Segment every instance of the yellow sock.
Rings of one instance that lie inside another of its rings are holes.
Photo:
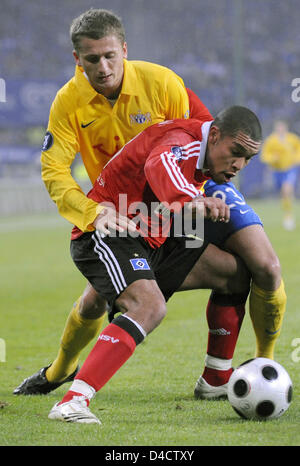
[[[283,280],[278,289],[274,291],[268,291],[260,288],[253,283],[252,283],[250,295],[249,299],[250,315],[256,336],[256,352],[255,357],[264,357],[274,359],[274,349],[276,341],[279,336],[284,314],[286,307],[286,297]]]
[[[283,197],[281,201],[282,209],[284,213],[285,216],[290,217],[292,216],[293,210],[293,203],[292,198],[287,197]]]
[[[99,334],[104,321],[105,315],[97,319],[84,319],[78,313],[81,296],[74,305],[68,317],[62,337],[58,354],[51,366],[47,369],[46,374],[47,380],[50,382],[60,382],[74,372],[78,364],[80,353],[91,340]]]

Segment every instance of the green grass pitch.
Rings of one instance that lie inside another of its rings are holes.
[[[62,397],[66,390],[66,385],[46,396],[17,397],[12,394],[13,389],[27,376],[51,362],[55,357],[64,323],[74,300],[80,295],[85,285],[85,281],[73,264],[69,254],[70,227],[56,214],[18,218],[5,218],[0,220],[1,253],[0,258],[0,339],[0,360],[0,446],[129,446],[205,446],[294,446],[300,444],[300,408],[299,404],[300,366],[300,311],[299,298],[300,274],[300,205],[297,206],[298,227],[295,231],[287,232],[282,229],[280,208],[276,201],[251,202],[264,221],[265,228],[280,258],[288,299],[287,310],[281,335],[276,348],[276,360],[287,369],[293,381],[294,391],[292,404],[287,412],[278,420],[266,422],[245,421],[238,417],[227,401],[196,401],[193,397],[194,383],[202,371],[207,341],[207,329],[205,311],[209,290],[177,293],[168,303],[168,315],[159,327],[137,349],[133,356],[98,394],[91,403],[91,409],[102,421],[102,426],[76,425],[51,421],[47,417],[52,405]],[[235,366],[252,357],[254,352],[254,335],[247,312],[234,357]],[[92,347],[92,343],[82,354],[81,364]]]

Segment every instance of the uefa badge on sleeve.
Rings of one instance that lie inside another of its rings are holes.
[[[181,161],[183,156],[181,147],[179,146],[173,146],[171,149],[171,151],[175,156],[178,162],[180,162]]]
[[[46,151],[50,149],[52,147],[54,139],[52,133],[49,131],[47,131],[44,138],[42,149],[42,151]]]

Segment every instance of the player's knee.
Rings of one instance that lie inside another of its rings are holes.
[[[152,294],[144,301],[140,302],[140,304],[135,310],[136,315],[138,320],[146,332],[148,334],[158,326],[166,315],[167,310],[165,301],[163,296]]]
[[[89,319],[96,319],[100,317],[105,313],[106,309],[106,301],[98,295],[98,296],[94,295],[93,297],[89,296],[88,298],[83,296],[80,303],[79,308],[79,313],[82,318]]]
[[[253,279],[256,284],[260,287],[264,289],[271,289],[269,290],[276,289],[280,285],[281,277],[281,269],[280,262],[277,256],[273,256],[270,258],[262,259],[257,266],[253,275]]]
[[[165,299],[157,285],[155,285],[150,281],[146,280],[144,281],[136,282],[129,287],[116,301],[117,305],[122,312],[126,312],[128,316],[133,319],[141,325],[147,334],[156,328],[164,318],[167,312]]]
[[[166,304],[164,299],[158,299],[151,305],[150,310],[151,320],[153,324],[153,328],[157,327],[164,318],[166,315],[167,311]]]

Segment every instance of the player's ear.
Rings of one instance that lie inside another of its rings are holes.
[[[123,58],[127,59],[128,55],[128,53],[127,42],[124,42],[123,45]]]
[[[219,141],[221,133],[220,134],[220,130],[217,126],[213,125],[210,128],[209,134],[208,137],[208,142],[213,145],[217,144],[218,140]]]
[[[74,55],[76,65],[81,66],[82,66],[80,62],[79,56],[78,55],[76,51],[77,50],[73,50],[73,57]]]

